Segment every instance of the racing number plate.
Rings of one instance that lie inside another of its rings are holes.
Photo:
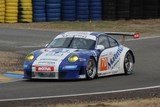
[[[37,66],[35,72],[54,72],[54,67],[48,66]]]

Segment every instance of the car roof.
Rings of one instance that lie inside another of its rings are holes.
[[[91,40],[96,40],[96,39],[100,34],[104,34],[106,33],[97,32],[83,31],[70,31],[68,32],[64,32],[56,36],[55,39],[60,38],[73,37],[84,38],[93,39]]]
[[[83,31],[69,31],[67,32],[62,33],[64,34],[68,35],[67,34],[80,35],[89,35],[98,37],[100,34],[106,34],[102,32],[97,32]]]

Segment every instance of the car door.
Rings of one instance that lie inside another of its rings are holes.
[[[117,55],[117,51],[119,54],[119,44],[116,40],[111,37],[104,34],[100,36],[99,36],[97,45],[103,45],[105,48],[101,53],[99,57],[98,66],[98,76],[103,76],[115,74],[118,72],[119,62],[120,58],[118,54]]]

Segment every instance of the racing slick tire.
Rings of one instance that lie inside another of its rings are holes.
[[[88,61],[88,63],[86,67],[86,76],[88,80],[94,79],[96,77],[97,73],[97,68],[95,60],[92,58],[91,57]]]
[[[125,56],[124,61],[124,70],[126,75],[128,75],[133,74],[134,62],[134,58],[131,52],[129,51],[128,51]]]

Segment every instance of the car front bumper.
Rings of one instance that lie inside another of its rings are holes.
[[[85,79],[86,77],[85,73],[84,73],[80,70],[72,70],[68,71],[70,70],[66,71],[54,72],[36,72],[28,71],[24,71],[24,78],[27,79],[63,79],[67,80],[72,79]]]

